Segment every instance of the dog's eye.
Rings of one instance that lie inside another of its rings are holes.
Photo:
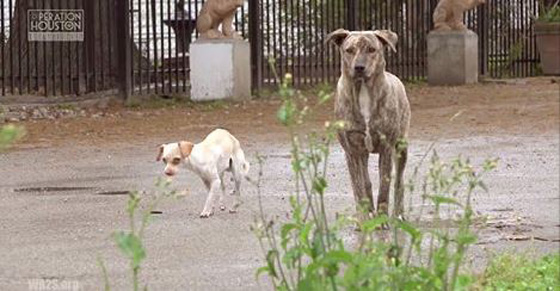
[[[367,53],[375,53],[377,51],[376,48],[372,47],[369,47],[367,51],[369,52]]]
[[[347,48],[346,51],[346,52],[350,54],[354,54],[355,52],[354,48],[350,47],[351,48]]]
[[[178,165],[180,163],[181,159],[179,158],[174,158],[172,162],[174,165]]]
[[[167,164],[167,160],[168,159],[164,158],[162,159],[163,163]]]

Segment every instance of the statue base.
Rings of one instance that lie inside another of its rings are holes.
[[[250,48],[249,43],[243,40],[223,39],[203,40],[199,39],[190,45],[190,68],[191,90],[191,99],[194,101],[206,101],[228,99],[239,99],[250,98],[251,94]]]
[[[428,49],[428,83],[431,85],[460,85],[478,83],[479,66],[478,53],[478,35],[472,31],[468,30],[466,31],[433,31],[429,33],[427,37]]]

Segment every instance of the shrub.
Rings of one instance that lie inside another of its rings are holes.
[[[546,5],[542,4],[541,7],[541,13],[538,18],[538,21],[552,23],[560,23],[560,4],[559,6],[560,1],[556,1],[555,3],[547,7]]]

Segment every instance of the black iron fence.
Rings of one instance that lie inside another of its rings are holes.
[[[189,45],[198,37],[195,29],[196,17],[205,0],[0,0],[2,10],[0,16],[0,90],[3,95],[31,94],[52,95],[76,95],[117,89],[128,94],[189,94]],[[351,30],[390,29],[400,35],[396,53],[388,53],[388,70],[406,80],[423,80],[427,74],[427,59],[426,37],[432,27],[432,14],[438,0],[249,0],[237,13],[235,23],[237,30],[251,42],[252,76],[255,89],[275,85],[285,73],[292,73],[296,87],[325,83],[333,83],[339,75],[339,57],[336,47],[324,44],[325,35],[338,28],[346,28]],[[534,16],[538,15],[538,0],[493,0],[466,14],[467,26],[479,34],[480,74],[492,77],[523,77],[537,75],[539,71],[535,37],[532,29]],[[28,24],[27,13],[28,9],[84,9],[84,40],[75,42],[45,41],[28,41]]]
[[[114,70],[118,63],[114,56],[115,40],[112,31],[116,25],[112,0],[0,0],[2,10],[0,16],[0,88],[2,95],[27,94],[56,95],[82,94],[110,89],[114,87]],[[28,17],[28,11],[33,9],[77,9],[85,11],[82,16],[87,24],[83,29],[84,41],[65,42],[57,41],[28,41],[29,26]]]
[[[201,0],[187,0],[183,1],[167,0],[129,0],[131,45],[129,49],[131,64],[129,83],[131,94],[183,94],[189,92],[189,47],[191,42],[199,36],[196,30],[196,17],[205,1]],[[235,24],[244,36],[247,25],[246,6],[240,9],[236,15]]]
[[[253,46],[260,54],[254,73],[254,79],[260,87],[270,85],[280,81],[273,75],[276,71],[281,78],[285,72],[293,73],[295,85],[302,86],[334,81],[339,76],[339,61],[337,49],[332,46],[324,46],[325,35],[338,28],[353,30],[390,29],[399,35],[398,53],[388,53],[388,70],[406,80],[424,79],[427,75],[427,35],[432,28],[432,15],[438,0],[331,0],[327,1],[309,0],[265,0],[259,2],[259,29],[250,39],[260,39],[263,45]],[[537,0],[493,0],[466,13],[465,19],[467,26],[479,35],[480,73],[490,77],[522,77],[533,76],[538,73],[538,54],[535,47],[535,38],[532,28],[534,18],[538,13]]]

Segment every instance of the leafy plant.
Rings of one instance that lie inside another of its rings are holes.
[[[543,3],[545,2],[543,0],[541,3],[541,12],[538,18],[538,21],[542,22],[553,23],[560,23],[560,1],[557,1],[551,5],[547,6]]]
[[[145,206],[142,210],[142,197],[138,191],[129,192],[129,197],[126,210],[128,215],[129,223],[129,229],[125,231],[118,231],[114,232],[112,237],[122,254],[129,260],[133,286],[133,290],[137,291],[140,283],[139,276],[141,265],[146,256],[146,252],[143,245],[144,232],[149,223],[154,209],[161,203],[163,199],[175,196],[176,192],[167,190],[169,188],[170,182],[158,180],[156,184],[159,190]],[[99,258],[98,262],[102,270],[105,282],[105,290],[111,290],[106,268],[102,260]],[[147,285],[142,289],[147,290]]]
[[[291,139],[291,166],[295,179],[294,192],[290,197],[291,214],[288,221],[279,224],[262,210],[251,229],[259,241],[266,264],[257,270],[257,277],[266,273],[276,290],[376,290],[380,289],[401,290],[446,290],[465,289],[474,281],[471,276],[461,273],[465,255],[469,246],[477,241],[473,229],[472,193],[479,188],[486,189],[481,177],[496,166],[496,160],[487,160],[478,171],[467,159],[459,157],[448,163],[442,162],[434,151],[431,164],[419,190],[415,189],[413,182],[418,172],[418,167],[408,187],[409,196],[420,190],[424,204],[429,203],[433,209],[431,220],[422,229],[423,207],[415,222],[408,222],[382,215],[364,222],[360,221],[349,215],[340,215],[335,219],[329,218],[324,198],[328,185],[327,174],[329,157],[336,132],[345,125],[341,122],[327,122],[322,130],[304,134],[305,120],[314,111],[307,104],[307,98],[291,87],[291,75],[287,74],[280,86],[279,92],[284,101],[277,113],[278,121],[287,128]],[[344,240],[344,234],[355,225],[361,230],[357,246],[353,246]],[[328,93],[320,92],[318,106],[331,97]],[[260,199],[260,183],[263,159],[259,159],[261,170],[256,184]],[[386,225],[391,230],[380,230]]]

